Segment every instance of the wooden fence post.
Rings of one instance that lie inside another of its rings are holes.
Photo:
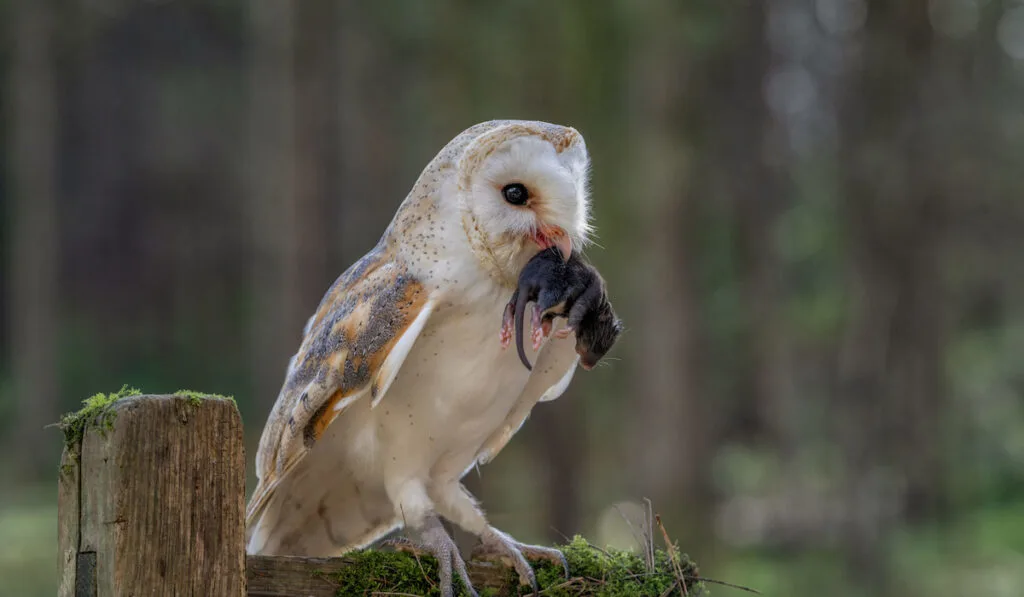
[[[62,458],[59,489],[59,532],[61,575],[60,597],[102,597],[154,595],[240,597],[245,595],[244,513],[245,469],[242,422],[232,400],[189,396],[136,396],[120,399],[86,423],[79,445],[68,445]]]

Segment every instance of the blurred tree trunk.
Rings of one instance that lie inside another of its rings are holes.
[[[781,265],[774,237],[785,193],[784,166],[788,149],[784,144],[765,102],[764,85],[771,71],[772,51],[767,38],[767,2],[757,2],[728,12],[729,29],[720,55],[707,70],[715,98],[704,107],[719,126],[710,139],[716,161],[722,165],[719,182],[729,200],[735,228],[740,299],[746,319],[738,348],[741,354],[737,421],[753,419],[753,427],[745,429],[754,438],[789,455],[795,450],[792,406],[786,399],[793,393],[788,384],[790,374],[782,313]]]
[[[11,127],[12,193],[11,242],[10,261],[11,281],[8,319],[11,331],[13,388],[17,409],[12,453],[22,454],[22,473],[27,477],[35,477],[55,463],[55,442],[42,428],[55,420],[59,385],[56,341],[58,332],[58,236],[56,213],[56,101],[54,85],[53,44],[54,17],[51,3],[21,0],[11,8],[10,34],[15,42],[7,94]]]
[[[581,526],[581,514],[583,506],[583,483],[582,474],[585,468],[582,450],[585,439],[582,427],[585,418],[580,415],[581,401],[585,397],[570,389],[566,395],[551,403],[539,405],[531,415],[532,423],[527,427],[529,439],[524,438],[534,453],[535,462],[545,473],[543,483],[546,491],[544,529],[551,541],[565,542],[565,537],[584,532]]]
[[[333,201],[335,232],[332,236],[336,264],[341,271],[370,250],[377,241],[413,182],[396,176],[398,152],[392,142],[397,136],[391,128],[397,119],[394,103],[396,90],[389,85],[393,67],[382,53],[382,46],[374,43],[374,33],[381,33],[368,13],[370,5],[352,0],[337,2],[335,21],[337,95],[335,133],[338,142],[334,181],[338,192]]]
[[[341,200],[333,173],[338,157],[336,127],[337,81],[333,33],[337,4],[332,2],[295,3],[295,133],[295,190],[297,238],[296,255],[299,281],[298,294],[298,308],[303,318],[311,316],[337,273],[332,276],[328,270],[329,202]],[[290,347],[293,351],[298,345],[297,335]]]
[[[639,383],[634,396],[627,444],[630,456],[629,467],[639,497],[651,497],[655,510],[663,512],[668,526],[683,544],[698,545],[711,537],[712,488],[711,483],[711,424],[696,370],[699,335],[694,277],[695,262],[694,245],[699,184],[691,177],[695,170],[695,138],[685,138],[681,133],[700,102],[693,102],[692,73],[700,67],[677,35],[669,35],[683,18],[671,2],[650,3],[640,26],[636,28],[632,59],[633,89],[629,143],[636,159],[628,186],[629,196],[647,198],[644,202],[637,201],[638,219],[635,262],[653,274],[648,279],[655,283],[638,296],[643,319],[633,322],[639,337],[634,341],[644,351],[637,355]],[[650,23],[659,30],[648,30]]]
[[[249,5],[249,30],[250,48],[248,144],[249,156],[248,185],[248,212],[251,228],[250,299],[253,305],[250,317],[254,403],[259,412],[269,412],[283,380],[288,359],[297,347],[304,319],[300,296],[300,266],[299,239],[301,235],[296,189],[295,84],[293,66],[295,48],[293,3],[273,0],[253,0]]]
[[[933,144],[925,99],[933,39],[926,0],[896,3],[872,1],[865,29],[860,63],[852,65],[842,125],[845,220],[847,224],[852,303],[839,372],[840,432],[848,464],[847,506],[850,517],[845,533],[846,550],[857,577],[877,590],[889,586],[883,533],[894,521],[904,517],[931,518],[940,512],[946,491],[942,457],[944,388],[944,302],[939,265],[944,223],[944,198],[934,183],[938,172],[947,166]]]

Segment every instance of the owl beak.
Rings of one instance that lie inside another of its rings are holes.
[[[563,228],[556,226],[546,226],[540,228],[534,235],[534,242],[543,250],[552,247],[557,247],[564,261],[568,261],[571,255],[572,249],[572,244],[571,239]]]

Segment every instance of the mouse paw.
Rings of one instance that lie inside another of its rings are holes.
[[[547,337],[551,335],[551,331],[553,324],[553,318],[545,317],[542,321],[541,328],[543,337]]]
[[[506,307],[503,316],[502,325],[499,331],[499,339],[502,349],[506,349],[511,343],[514,333],[514,305],[510,302]]]
[[[534,304],[531,311],[532,315],[531,319],[532,335],[532,342],[534,351],[539,350],[543,339],[545,337],[544,326],[541,317],[541,308],[536,304]]]
[[[538,328],[533,330],[532,335],[532,343],[534,351],[540,350],[544,337],[543,330],[542,328]]]
[[[574,331],[574,327],[568,326],[559,330],[554,333],[554,337],[560,339],[564,339],[570,336]]]

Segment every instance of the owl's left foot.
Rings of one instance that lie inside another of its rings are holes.
[[[539,588],[534,571],[527,558],[545,560],[563,568],[566,578],[570,575],[568,563],[563,553],[559,550],[553,548],[520,543],[501,531],[490,526],[481,536],[482,543],[474,552],[473,557],[483,559],[498,560],[515,569],[519,575],[521,584],[531,585],[535,594],[539,594]]]
[[[462,583],[466,594],[472,597],[479,597],[469,577],[467,567],[454,541],[436,517],[429,517],[422,532],[420,541],[416,542],[404,537],[399,537],[387,540],[385,544],[397,550],[412,554],[417,557],[424,555],[431,555],[438,561],[439,581],[439,589],[442,597],[454,597],[453,572],[457,574]]]

